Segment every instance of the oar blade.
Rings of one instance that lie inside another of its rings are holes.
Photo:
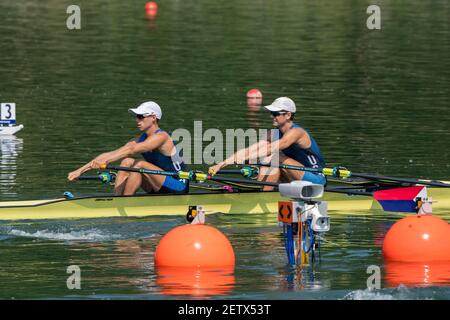
[[[417,204],[418,199],[427,199],[427,190],[425,186],[415,186],[411,187],[407,187],[388,189],[377,191],[373,193],[374,198],[379,202],[385,212],[407,212],[416,213],[418,209]]]

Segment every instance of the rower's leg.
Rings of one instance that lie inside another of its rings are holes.
[[[323,175],[305,171],[295,170],[281,169],[281,181],[286,182],[290,182],[296,180],[305,180],[311,182],[315,184],[319,184],[326,185],[326,179]],[[297,161],[291,158],[286,157],[280,162],[283,164],[295,166],[299,166],[303,167],[304,165]]]
[[[124,191],[124,195],[131,195],[135,194],[137,190],[141,187],[148,192],[155,192],[159,191],[165,180],[167,176],[161,175],[153,175],[131,172],[128,177]],[[145,161],[138,161],[132,166],[135,168],[142,168],[150,170],[163,170],[157,166]]]
[[[123,171],[119,170],[116,176],[114,191],[115,195],[123,195],[126,183],[126,182],[130,174],[130,172]],[[121,161],[120,166],[127,167],[131,167],[135,164],[136,160],[132,158],[126,158]]]
[[[259,169],[259,173],[257,179],[257,180],[261,181],[272,182],[278,182],[280,178],[280,170],[279,168],[271,167],[265,167],[261,166]],[[270,186],[264,186],[262,191],[269,191],[273,190],[274,187]],[[264,162],[270,162],[270,159],[265,159],[268,160]]]
[[[296,170],[281,169],[281,176],[282,180],[288,182],[296,180],[302,180],[305,173],[304,171]],[[280,157],[280,162],[281,164],[304,167],[304,165],[297,161],[284,155]]]

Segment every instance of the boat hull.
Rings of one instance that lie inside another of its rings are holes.
[[[137,217],[165,215],[185,215],[191,205],[202,205],[208,213],[215,213],[219,212],[228,214],[247,213],[273,213],[277,211],[277,201],[287,199],[280,196],[278,192],[242,192],[240,193],[205,193],[181,195],[143,195],[126,197],[122,196],[105,196],[70,199],[59,199],[30,201],[0,202],[0,220],[52,219],[120,217]],[[351,197],[354,208],[362,209],[371,207],[373,201],[368,197]],[[344,204],[340,204],[338,198],[336,203],[330,207],[330,211]],[[348,209],[350,203],[345,200],[346,195],[339,195]]]
[[[182,195],[171,195],[165,194],[126,196],[112,196],[108,195],[92,197],[85,197],[70,199],[65,198],[46,200],[14,201],[0,202],[0,220],[76,219],[87,218],[122,217],[135,217],[177,215],[186,215],[189,206],[196,205],[202,205],[208,213],[215,213],[219,212],[228,214],[257,213],[275,213],[278,209],[278,201],[289,199],[281,197],[278,192],[240,192],[236,193],[198,193]],[[367,213],[369,209],[381,208],[373,198],[368,196],[353,196],[337,193],[326,193],[323,200],[328,201],[328,208],[330,212],[350,213],[357,212],[361,214]],[[437,201],[434,208],[450,208],[450,189],[443,189],[431,188],[429,194]]]
[[[22,125],[14,126],[0,126],[0,136],[3,135],[13,135],[15,134],[22,129],[23,129],[24,126],[21,124]]]

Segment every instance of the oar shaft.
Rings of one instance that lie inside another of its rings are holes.
[[[278,187],[280,183],[263,181],[253,180],[248,180],[229,177],[228,177],[208,176],[208,180],[216,181],[221,182],[229,182],[242,183],[254,185],[269,186]]]
[[[379,176],[362,173],[354,173],[352,172],[351,176],[353,177],[357,177],[375,180],[380,180],[393,181],[411,184],[420,184],[439,187],[450,187],[450,184],[448,184],[441,182],[430,181],[419,179],[403,178],[384,176]]]
[[[422,179],[406,178],[393,177],[385,176],[375,175],[364,173],[357,173],[341,168],[337,167],[331,168],[311,168],[299,166],[296,166],[281,164],[277,166],[273,166],[283,169],[294,170],[298,170],[302,171],[309,172],[321,173],[327,176],[346,178],[355,177],[363,178],[368,179],[374,181],[387,181],[404,183],[413,184],[419,184],[438,187],[450,187],[450,184],[437,181],[431,181]],[[270,164],[257,164],[263,166],[270,167]]]
[[[283,169],[294,170],[296,170],[308,172],[322,173],[323,169],[321,168],[314,168],[297,166],[281,164],[272,166],[271,164],[265,164],[259,163],[257,164],[258,166],[271,167]]]
[[[104,169],[120,171],[135,172],[143,174],[151,174],[160,175],[181,177],[184,173],[189,173],[187,172],[177,172],[156,170],[152,170],[141,168],[136,168],[117,166],[111,166],[107,165],[109,166],[104,167]]]
[[[151,170],[139,168],[135,168],[116,166],[104,166],[103,169],[132,172],[137,172],[143,174],[150,174],[172,176],[177,177],[181,179],[186,179],[194,181],[205,181],[207,180],[221,182],[232,182],[250,184],[254,185],[271,186],[277,186],[280,184],[273,182],[269,182],[253,180],[241,179],[229,177],[212,176],[204,173],[190,172],[184,172],[182,171],[178,172]]]
[[[353,189],[349,188],[348,189],[340,187],[325,187],[325,191],[328,192],[339,193],[351,195],[358,195],[367,196],[371,196],[374,194],[371,192],[367,192]]]
[[[207,174],[199,172],[173,172],[167,171],[151,170],[139,168],[135,168],[116,166],[104,166],[101,168],[106,169],[120,171],[136,172],[141,173],[171,176],[187,179],[194,181],[214,181],[226,183],[237,183],[251,185],[270,186],[274,187],[278,187],[280,183],[275,182],[252,180],[246,179],[242,179],[230,177],[218,176],[214,176]],[[339,188],[327,187],[325,191],[332,192],[359,195],[369,196],[373,193],[363,191]],[[82,180],[102,180],[100,176],[83,176],[79,178]]]

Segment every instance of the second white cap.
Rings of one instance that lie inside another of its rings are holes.
[[[152,115],[156,115],[157,119],[161,119],[162,115],[162,112],[160,107],[157,103],[152,101],[148,101],[141,104],[136,108],[130,108],[129,111],[135,114],[140,115],[147,116]]]
[[[264,107],[265,108],[270,111],[274,112],[281,111],[286,111],[294,113],[296,112],[296,106],[293,100],[287,97],[279,97],[272,102],[272,104]]]

